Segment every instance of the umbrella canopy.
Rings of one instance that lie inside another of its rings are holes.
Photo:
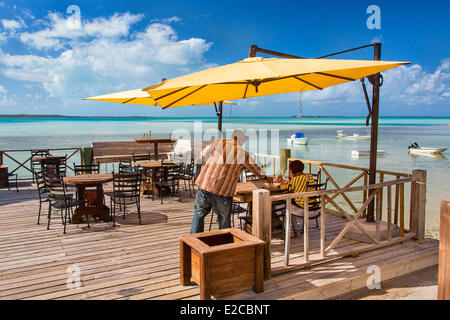
[[[191,105],[208,104],[212,101],[232,100],[283,93],[313,90],[319,90],[339,84],[352,81],[409,63],[405,62],[350,60],[318,59],[286,59],[274,58],[266,59],[259,57],[247,59],[234,63],[209,69],[164,81],[160,83],[143,89],[148,92],[163,109],[173,107]]]
[[[132,104],[147,105],[158,106],[158,103],[150,96],[148,92],[141,89],[130,90],[117,92],[98,96],[86,98],[82,100],[91,100],[98,101],[111,102],[125,104]],[[230,105],[237,104],[229,101],[223,101],[223,104]],[[210,102],[208,103],[201,103],[205,105],[211,105],[215,102]],[[199,103],[195,105],[200,105]]]
[[[141,89],[136,89],[134,90],[130,90],[112,93],[83,99],[84,100],[92,100],[99,101],[112,102],[126,104],[134,104],[149,105],[156,106],[157,102],[145,91]]]

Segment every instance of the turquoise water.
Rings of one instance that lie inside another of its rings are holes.
[[[204,132],[217,128],[217,118],[52,118],[0,118],[0,150],[77,147],[90,146],[92,141],[118,141],[131,140],[143,136],[144,132],[152,131],[152,137],[166,137],[180,129],[191,135],[196,125]],[[450,200],[450,151],[445,151],[441,157],[411,156],[407,148],[413,141],[428,147],[450,147],[450,118],[380,118],[379,139],[379,149],[385,150],[385,157],[378,157],[378,168],[399,172],[409,173],[414,169],[426,169],[428,174],[427,211],[427,222],[429,227],[439,225],[439,201]],[[292,157],[363,167],[368,167],[369,162],[368,158],[355,159],[351,157],[351,150],[368,150],[370,141],[336,141],[336,130],[340,129],[350,135],[357,133],[361,135],[370,135],[370,128],[365,127],[365,118],[340,118],[336,117],[322,118],[224,118],[223,130],[239,128],[249,132],[254,128],[258,134],[253,140],[261,136],[261,129],[278,130],[279,139],[273,147],[273,153],[268,149],[249,150],[264,153],[278,154],[278,148],[288,148],[286,139],[296,132],[304,132],[311,140],[310,145],[292,147]],[[336,170],[333,174],[341,187],[359,173],[340,170]],[[5,158],[7,166],[15,167],[14,163]],[[25,157],[25,154],[13,154],[19,158]],[[203,139],[208,139],[209,135],[205,134]]]

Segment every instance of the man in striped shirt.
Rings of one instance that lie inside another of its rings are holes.
[[[216,139],[202,150],[202,160],[205,166],[195,182],[199,189],[194,204],[194,215],[192,223],[191,233],[198,233],[204,231],[204,219],[213,207],[218,215],[219,225],[220,229],[231,228],[231,220],[232,200],[240,174],[246,169],[254,173],[258,178],[272,181],[272,178],[267,177],[248,152],[243,149],[242,145],[245,141],[245,133],[239,130],[235,130],[233,134],[233,139],[229,140],[225,139]]]

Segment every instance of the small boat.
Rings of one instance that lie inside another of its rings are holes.
[[[362,136],[354,132],[352,136],[346,135],[343,132],[343,130],[337,130],[338,134],[336,138],[336,139],[341,140],[354,140],[352,141],[359,140],[370,140],[371,136],[370,135]]]
[[[364,150],[352,150],[352,157],[370,156],[370,151]],[[377,150],[377,156],[383,156],[385,152],[384,150]]]
[[[410,155],[411,154],[426,154],[431,155],[440,154],[448,149],[449,148],[436,148],[424,147],[420,147],[415,141],[413,144],[408,147]]]
[[[310,139],[305,137],[304,134],[305,133],[297,133],[288,138],[287,141],[289,144],[302,145],[306,145],[309,143]]]

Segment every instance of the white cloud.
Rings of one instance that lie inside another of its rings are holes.
[[[0,86],[0,106],[12,106],[16,104],[14,101],[8,98],[7,91],[5,87],[1,85]]]
[[[383,72],[384,83],[381,89],[382,100],[396,105],[403,104],[414,106],[427,105],[431,105],[445,101],[450,101],[450,59],[445,59],[437,69],[431,73],[425,71],[421,66],[417,64],[410,66],[403,66]],[[314,105],[325,103],[329,104],[350,103],[364,103],[364,97],[362,88],[359,80],[351,83],[347,83],[325,89],[322,91],[311,91],[303,93],[304,101],[307,101]],[[371,86],[366,79],[367,90],[370,98],[371,92]]]
[[[45,21],[49,26],[45,29],[34,32],[25,32],[20,35],[20,40],[30,46],[40,49],[53,49],[58,50],[66,47],[70,47],[70,41],[78,39],[99,38],[108,38],[124,36],[128,36],[131,26],[135,23],[143,19],[143,14],[134,15],[127,12],[123,14],[115,14],[107,19],[102,17],[94,19],[90,21],[79,19],[73,15],[66,18],[62,17],[59,13],[50,13]]]
[[[430,105],[446,101],[450,101],[450,59],[445,59],[437,69],[432,73],[428,73],[419,65],[413,65],[409,67],[400,67],[386,72],[385,80],[383,88],[383,94],[386,94],[389,99],[396,102],[402,102],[408,105]]]
[[[49,15],[49,26],[42,30],[19,34],[20,38],[31,48],[47,48],[42,54],[33,54],[15,55],[0,50],[0,72],[5,76],[12,79],[39,84],[51,97],[55,97],[67,103],[77,101],[82,98],[109,92],[147,86],[159,82],[162,77],[168,78],[196,70],[206,65],[204,54],[212,45],[203,39],[195,38],[179,40],[176,31],[170,26],[159,23],[150,24],[142,31],[130,31],[130,25],[141,19],[142,15],[127,14],[116,14],[109,18],[97,18],[90,21],[83,21],[80,29],[71,32],[66,23],[69,19],[64,19],[56,14]],[[50,56],[47,52],[54,52]]]
[[[177,16],[173,16],[169,18],[157,19],[152,19],[151,22],[157,22],[165,24],[169,24],[175,22],[180,22],[181,20],[182,19]]]
[[[2,19],[1,22],[4,29],[9,30],[15,30],[20,28],[24,26],[23,20],[14,20]]]

